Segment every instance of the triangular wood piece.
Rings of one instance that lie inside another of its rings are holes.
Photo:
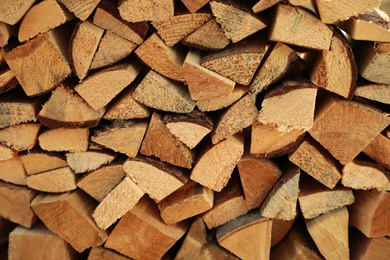
[[[19,87],[19,83],[15,77],[13,73],[8,67],[3,67],[5,68],[0,69],[0,94],[4,93],[12,89],[15,89],[18,85]]]
[[[10,126],[2,129],[0,129],[0,142],[6,145],[16,151],[30,150],[34,147],[37,142],[38,138],[38,133],[40,129],[41,125],[34,123],[23,123],[14,126]]]
[[[5,145],[1,144],[0,145],[0,161],[2,161],[10,159],[16,156],[17,152]]]
[[[258,0],[256,4],[252,7],[253,12],[257,13],[265,10],[273,6],[281,1],[282,0]]]
[[[0,47],[3,47],[7,45],[11,37],[15,36],[17,33],[16,27],[14,27],[4,22],[0,21],[0,32],[2,36],[2,37],[0,40]],[[2,59],[0,56],[0,65],[2,64]],[[1,56],[2,56],[1,54],[0,55]]]
[[[24,168],[23,164],[19,156],[18,156],[7,159],[9,160],[0,161],[0,180],[19,185],[26,185],[26,172]]]
[[[90,251],[89,255],[88,256],[88,260],[129,260],[129,258],[121,254],[116,251],[106,248],[102,246],[98,246],[100,247],[93,247]]]
[[[194,13],[207,4],[210,0],[195,0],[197,1],[191,0],[181,0],[181,1],[191,13]]]
[[[272,219],[272,223],[271,240],[271,248],[273,247],[285,239],[285,238],[290,231],[298,216],[296,216],[296,218],[287,221],[283,220],[276,219]]]
[[[60,154],[46,152],[36,149],[33,150],[20,155],[20,158],[26,171],[26,175],[32,175],[43,172],[63,167],[68,166],[66,161],[63,157],[62,159]]]
[[[121,17],[126,20],[130,22],[149,21],[156,21],[168,19],[174,15],[174,8],[175,8],[173,0],[149,0],[138,2],[134,2],[131,0],[123,0],[119,2],[118,7]]]
[[[57,128],[53,129],[46,129],[40,133],[38,139],[39,145],[43,150],[50,151],[68,151],[72,152],[85,151],[88,149],[89,143],[89,138],[90,136],[89,129],[85,128]]]
[[[7,23],[7,24],[14,25],[20,20],[36,1],[37,0],[29,0],[18,2],[20,1],[7,0],[5,1],[4,1],[0,7],[0,21]]]
[[[91,171],[96,169],[103,165],[111,162],[117,156],[111,152],[96,150],[89,150],[84,152],[70,153],[66,153],[66,160],[69,165],[74,171],[77,174]]]
[[[57,0],[62,4],[78,18],[83,21],[85,21],[93,12],[98,4],[101,0],[90,0],[86,1],[70,0]]]
[[[389,158],[390,150],[390,138],[386,137],[381,134],[379,134],[371,141],[369,145],[366,146],[363,150],[364,153],[377,162],[381,164],[387,168],[389,171],[390,169],[390,156]]]
[[[364,98],[370,100],[390,105],[390,85],[388,84],[375,84],[370,83],[356,87],[354,94],[355,96]]]

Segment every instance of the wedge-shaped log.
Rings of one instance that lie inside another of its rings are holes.
[[[390,105],[390,85],[388,84],[377,84],[367,83],[369,84],[362,85],[357,87],[354,94],[355,96],[364,98],[370,100]]]
[[[85,128],[56,128],[54,129],[46,129],[40,133],[38,137],[39,145],[43,150],[50,151],[68,151],[72,152],[87,151],[89,144],[89,129]]]
[[[378,134],[363,150],[363,152],[370,157],[390,170],[390,142],[389,138],[382,135],[382,134]]]
[[[85,21],[93,12],[100,1],[101,0],[95,0],[81,1],[81,2],[77,0],[57,0],[62,4],[78,18],[83,21]]]
[[[55,153],[45,152],[39,149],[34,149],[30,151],[20,154],[20,158],[22,162],[27,175],[32,175],[46,171],[64,167],[68,165],[64,157],[63,159],[60,154]]]
[[[210,0],[181,0],[181,1],[191,13],[194,13],[207,4]]]
[[[361,104],[353,101],[339,99],[332,96],[326,99],[324,103],[317,106],[317,113],[313,127],[309,131],[310,135],[313,137],[335,157],[343,165],[351,161],[378,135],[383,129],[387,127],[390,121],[386,116],[370,107]]]
[[[243,259],[269,259],[270,252],[272,220],[262,217],[257,211],[253,211],[236,219],[222,226],[217,228],[216,235],[218,241],[221,246]],[[248,238],[252,242],[248,244]]]
[[[147,156],[154,156],[158,157],[162,161],[167,162],[173,165],[191,169],[194,161],[194,155],[190,149],[183,143],[172,134],[166,125],[165,125],[161,115],[157,112],[153,112],[150,122],[143,141],[141,146],[140,153]]]
[[[88,256],[88,260],[128,260],[129,258],[113,250],[106,248],[102,246],[98,246],[100,247],[93,247],[90,251],[89,255]]]
[[[5,145],[1,144],[0,145],[0,161],[2,161],[10,159],[16,156],[17,152]]]
[[[19,83],[15,77],[14,73],[7,67],[3,67],[5,68],[0,69],[0,94],[4,93],[12,89],[15,89],[19,84]],[[0,34],[1,32],[1,27],[0,29]]]
[[[138,259],[160,259],[185,233],[189,227],[189,222],[182,222],[171,225],[166,225],[160,217],[158,207],[151,199],[146,196],[144,196],[135,206],[122,217],[111,233],[104,247],[113,249],[131,258]]]
[[[91,198],[80,190],[78,188],[77,190],[57,195],[51,194],[46,195],[42,193],[35,197],[31,204],[33,210],[49,230],[59,236],[71,245],[76,251],[81,252],[88,248],[95,246],[98,246],[104,243],[108,236],[106,231],[98,228],[94,222],[92,216],[92,211],[96,206],[96,202]]]
[[[19,185],[26,185],[26,172],[24,168],[23,164],[19,156],[18,156],[7,159],[9,160],[0,161],[0,180]]]
[[[386,258],[386,256],[390,254],[390,238],[388,237],[368,238],[360,232],[354,229],[351,229],[350,236],[354,238],[351,241],[351,245],[350,247],[351,251],[350,253],[351,259],[360,259],[364,260],[373,259],[381,259],[382,257]]]
[[[37,0],[16,0],[18,1],[10,0],[6,0],[1,3],[0,8],[0,21],[4,22],[11,25],[15,25],[25,14],[36,1]]]
[[[0,32],[2,36],[0,39],[0,47],[3,47],[7,45],[11,37],[15,36],[17,34],[16,27],[14,27],[4,22],[0,21]],[[3,50],[3,54],[4,56],[4,52]],[[2,59],[3,58],[0,58],[1,61]],[[3,62],[0,62],[0,63],[1,64]]]
[[[76,177],[74,173],[71,168],[67,166],[68,167],[64,167],[51,170],[32,175],[26,177],[26,183],[29,188],[40,191],[44,192],[55,193],[61,193],[71,191],[77,189],[76,182]]]
[[[285,220],[273,219],[272,220],[273,226],[272,224],[271,239],[271,248],[278,244],[279,243],[284,240],[284,239],[290,231],[297,218],[296,216],[296,218],[286,221]]]
[[[105,164],[110,163],[117,155],[109,151],[103,150],[88,150],[84,152],[66,153],[66,160],[68,164],[76,174],[87,172],[94,170]]]
[[[303,47],[312,49],[325,50],[329,50],[333,33],[331,28],[322,22],[309,11],[298,7],[282,4],[277,4],[273,18],[271,22],[269,34],[269,40],[274,41],[278,41]]]
[[[124,170],[129,177],[137,184],[142,191],[146,193],[157,203],[169,195],[183,186],[188,181],[188,177],[181,168],[173,166],[150,157],[139,157],[135,158],[128,158],[123,165]]]
[[[34,147],[37,142],[38,137],[38,133],[40,129],[40,124],[34,123],[24,123],[16,125],[7,127],[0,130],[0,142],[6,145],[16,151],[30,150]]]
[[[1,180],[0,185],[0,217],[4,218],[13,222],[21,225],[27,228],[31,228],[35,223],[37,221],[37,217],[32,209],[31,210],[30,204],[31,202],[37,194],[37,191],[21,186],[3,182]]]
[[[122,18],[130,22],[149,21],[157,21],[167,19],[174,15],[174,0],[148,0],[134,3],[133,1],[127,0],[121,0],[118,4],[119,11]]]
[[[253,12],[257,13],[265,10],[273,6],[281,1],[282,0],[258,0],[256,3],[252,8]]]

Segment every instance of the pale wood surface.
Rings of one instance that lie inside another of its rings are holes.
[[[8,67],[3,67],[5,68],[0,69],[0,94],[4,93],[8,91],[16,88],[19,84],[14,74]],[[0,34],[2,33],[0,27]],[[1,35],[0,37],[0,42],[1,40]],[[0,26],[1,28],[1,24]],[[0,44],[1,46],[1,42]],[[1,65],[1,61],[0,63]]]
[[[0,161],[2,161],[10,159],[16,156],[17,152],[5,145],[1,144],[0,145]]]
[[[90,134],[88,128],[57,128],[53,129],[46,129],[43,131],[41,131],[38,137],[39,145],[43,150],[50,151],[68,151],[72,152],[85,151],[88,149],[89,143],[89,138]]]
[[[66,156],[66,160],[68,164],[76,174],[87,172],[94,170],[105,164],[110,163],[117,155],[113,153],[105,150],[104,151],[94,150],[89,150],[85,151],[77,152],[73,153],[69,152],[65,154]]]
[[[35,149],[23,154],[20,154],[20,158],[22,162],[25,169],[27,175],[32,175],[46,171],[52,170],[58,168],[64,167],[68,165],[65,159],[60,154],[56,153],[50,153],[37,149]]]
[[[254,4],[252,8],[253,12],[257,13],[265,10],[273,6],[281,1],[282,0],[257,0],[256,4]]]
[[[11,25],[15,25],[25,14],[36,1],[37,0],[5,0],[7,1],[2,1],[0,5],[0,21],[4,22]]]
[[[390,104],[390,86],[387,84],[371,84],[369,83],[364,85],[356,87],[354,95],[360,97],[374,101],[375,101],[386,104]]]
[[[370,157],[387,168],[388,169],[390,169],[390,156],[389,158],[390,150],[390,142],[389,138],[381,134],[378,134],[363,150],[363,152]]]
[[[66,166],[66,167],[59,168],[47,171],[32,175],[26,177],[26,183],[29,188],[40,191],[44,192],[55,193],[61,193],[71,191],[77,189],[76,182],[76,177],[74,173],[70,167]]]
[[[8,160],[0,161],[0,180],[19,185],[26,185],[26,179],[25,181],[26,173],[23,164],[19,156],[17,156],[9,159]]]
[[[210,0],[181,0],[181,1],[191,13],[194,13],[207,4]]]
[[[59,0],[57,1],[61,3],[78,18],[83,21],[85,21],[93,12],[98,4],[101,0],[86,0],[82,1],[74,0]]]
[[[8,44],[9,41],[11,37],[16,35],[17,32],[15,27],[12,26],[4,22],[1,22],[0,20],[0,47],[3,47]],[[1,57],[0,60],[2,60]],[[1,65],[1,61],[0,63]]]
[[[157,21],[166,19],[174,15],[174,0],[147,0],[138,2],[134,2],[130,0],[120,0],[118,6],[119,11],[122,18],[130,22],[149,21]]]
[[[0,142],[6,145],[16,151],[30,150],[34,147],[37,142],[38,138],[38,133],[41,127],[40,124],[32,123],[24,123],[16,125],[7,127],[0,130]]]

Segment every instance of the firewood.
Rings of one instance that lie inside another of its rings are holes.
[[[183,143],[175,137],[164,123],[161,114],[156,111],[152,115],[150,122],[143,141],[141,146],[140,153],[147,156],[154,156],[158,157],[162,161],[167,162],[173,165],[191,169],[194,161],[194,155],[192,151]],[[160,145],[156,145],[157,142]]]
[[[354,96],[360,97],[374,101],[390,105],[390,85],[386,84],[364,84],[366,85],[358,86],[355,90]]]
[[[157,203],[169,195],[183,186],[188,181],[188,177],[181,168],[173,166],[167,163],[165,163],[151,157],[138,157],[134,158],[128,158],[123,165],[124,170],[127,176],[129,176],[139,187],[145,193]]]
[[[389,156],[390,152],[390,140],[381,134],[379,134],[371,141],[369,145],[366,146],[363,150],[364,153],[370,157],[390,170],[390,160]]]
[[[40,129],[40,124],[34,123],[24,123],[16,125],[7,127],[0,130],[0,142],[6,145],[16,151],[30,150],[34,147],[37,142],[38,138],[38,133]]]
[[[201,52],[198,50],[190,49],[184,61],[183,68],[183,72],[192,100],[199,100],[206,99],[208,100],[229,94],[234,88],[236,83],[233,81],[223,76],[204,67],[200,65],[201,59]],[[218,88],[214,87],[218,85]]]
[[[8,253],[9,259],[48,259],[54,260],[57,259],[71,260],[77,258],[77,252],[66,242],[61,238],[47,229],[42,223],[39,223],[30,229],[20,226],[16,227],[9,235],[9,249]]]
[[[299,189],[300,169],[293,164],[289,164],[283,171],[282,175],[273,187],[263,202],[260,208],[260,214],[265,217],[288,221],[295,218],[297,213],[297,204]]]
[[[163,120],[170,132],[178,138],[182,142],[187,145],[192,150],[206,135],[212,131],[213,127],[213,120],[205,113],[195,110],[188,114],[178,114],[180,115],[172,114],[167,114],[163,116]]]
[[[25,14],[36,1],[37,0],[16,0],[18,1],[10,0],[6,0],[1,3],[0,8],[0,21],[4,22],[11,25],[15,25]]]
[[[269,259],[270,252],[272,220],[262,217],[257,211],[253,211],[236,219],[222,226],[217,228],[216,235],[219,244],[242,259]],[[251,240],[251,244],[247,242]]]
[[[99,228],[106,229],[114,223],[133,207],[134,207],[144,194],[144,193],[129,177],[125,177],[117,186],[110,191],[107,195],[99,204],[94,211],[92,215],[96,223]]]
[[[191,13],[194,13],[200,9],[207,4],[210,0],[181,0],[181,1]]]
[[[17,152],[5,145],[1,144],[0,145],[0,161],[2,161],[10,159],[16,156]]]
[[[70,64],[73,71],[80,80],[81,81],[86,77],[94,56],[96,52],[102,37],[104,33],[104,29],[100,28],[89,21],[84,21],[76,24],[70,39],[69,48],[69,53],[68,55]]]
[[[47,129],[40,133],[38,139],[40,147],[45,150],[50,151],[67,151],[74,152],[83,151],[87,151],[89,143],[89,129],[85,128],[58,128],[54,129]]]
[[[127,0],[120,0],[118,4],[118,8],[121,16],[124,20],[131,22],[148,21],[158,21],[166,19],[174,15],[174,8],[175,8],[173,0],[165,0],[161,1],[155,0],[148,0],[144,2],[139,2],[135,3],[131,1]]]
[[[97,150],[88,150],[84,152],[66,153],[66,160],[68,164],[76,174],[87,172],[94,170],[105,164],[110,163],[117,155],[112,152],[104,150],[101,151]]]
[[[221,191],[214,194],[214,203],[212,208],[208,211],[202,214],[201,216],[206,225],[210,229],[220,226],[238,217],[247,213],[249,209],[246,204],[243,192],[240,184],[239,183],[238,176],[234,175],[225,187]]]
[[[327,187],[331,189],[335,187],[338,182],[341,178],[341,172],[339,163],[325,149],[309,136],[307,135],[298,148],[289,155],[289,160],[315,179]]]
[[[102,246],[98,246],[100,247],[93,247],[90,251],[89,255],[88,256],[88,260],[129,260],[129,258],[120,254],[117,252],[116,251],[105,248]]]
[[[156,32],[148,37],[135,51],[135,52],[140,59],[151,68],[156,71],[162,75],[177,81],[184,81],[184,76],[182,72],[182,67],[184,59],[186,54],[184,49],[180,46],[176,45],[171,47],[165,45],[164,41],[160,38]]]
[[[251,157],[249,154],[244,154],[244,155],[237,164],[238,169],[243,189],[245,196],[245,201],[248,208],[249,209],[259,208],[262,202],[281,175],[282,173],[279,167],[271,161],[266,159],[260,159]]]
[[[25,92],[29,96],[35,96],[40,95],[49,91],[56,87],[56,85],[62,81],[70,75],[71,71],[66,55],[69,39],[67,29],[62,26],[47,32],[39,35],[35,38],[13,49],[5,54],[5,60]]]
[[[160,217],[157,205],[145,195],[135,206],[122,217],[111,233],[104,247],[113,249],[131,258],[138,259],[160,259],[185,233],[189,227],[189,222],[182,222],[171,225],[166,225]]]
[[[19,84],[12,71],[7,67],[0,69],[0,94],[4,93],[12,89],[15,89]]]
[[[312,49],[325,50],[329,50],[333,33],[332,29],[322,22],[310,12],[306,10],[293,6],[281,4],[277,4],[276,7],[275,14],[271,22],[269,36],[269,40],[274,41],[278,41],[303,47]]]
[[[268,158],[277,157],[289,153],[293,151],[297,148],[304,137],[305,133],[304,129],[294,129],[290,131],[281,131],[278,126],[273,125],[263,124],[256,121],[252,124],[251,135],[250,154],[255,157],[262,158]]]
[[[273,6],[281,1],[282,0],[258,0],[256,4],[252,7],[253,12],[257,13],[265,10]]]
[[[65,23],[74,18],[71,12],[66,9],[63,5],[54,0],[46,0],[35,5],[27,11],[20,24],[18,32],[18,40],[21,42],[25,42],[34,37],[42,33],[47,32],[52,29]]]
[[[158,207],[160,211],[161,218],[163,219],[165,223],[169,225],[177,223],[184,220],[202,213],[212,208],[214,199],[214,192],[210,189],[190,180],[180,188],[159,202]]]
[[[91,75],[75,87],[75,91],[96,111],[103,109],[108,103],[137,77],[142,68],[142,64],[138,60],[134,59],[130,61],[124,61],[115,65],[99,71]]]
[[[33,199],[37,194],[37,191],[25,187],[4,182],[0,182],[0,217],[4,218],[13,222],[21,225],[27,228],[31,228],[35,223],[37,221],[37,217],[31,208],[30,204]]]
[[[0,218],[0,247],[5,244],[8,243],[9,237],[9,233],[13,231],[17,225],[17,224],[5,219],[1,217]]]
[[[196,104],[191,98],[190,94],[187,88],[183,83],[174,81],[174,80],[167,78],[152,70],[150,70],[137,87],[134,91],[132,95],[133,98],[140,103],[152,108],[165,111],[179,113],[187,113],[191,112],[194,108]]]
[[[122,60],[131,54],[132,52],[137,46],[136,44],[117,35],[107,30],[104,34],[99,43],[98,49],[94,55],[89,69],[91,70],[98,69],[109,66],[113,64]]]
[[[342,172],[343,172],[341,182],[345,187],[349,187],[356,190],[361,189],[365,190],[369,189],[386,190],[390,190],[390,175],[386,172],[386,168],[378,164],[359,159],[355,159],[343,167]]]
[[[223,49],[225,47],[231,42],[226,36],[222,30],[221,27],[214,18],[212,18],[198,29],[187,36],[182,40],[183,44],[191,47],[195,47],[199,49],[214,51]]]
[[[276,219],[272,219],[271,241],[271,248],[275,246],[277,244],[284,240],[284,239],[290,231],[297,218],[297,217],[288,221]]]
[[[157,32],[163,40],[167,46],[172,46],[179,42],[185,37],[202,26],[206,22],[211,18],[211,13],[201,12],[195,13],[180,13],[168,18],[157,21],[152,22],[153,27],[157,30]]]
[[[57,1],[61,3],[79,19],[83,21],[85,21],[93,12],[100,1],[101,0],[94,0],[82,1],[82,2],[75,0],[59,0]]]
[[[329,50],[325,50],[319,55],[312,68],[310,74],[311,81],[316,85],[329,91],[333,92],[346,98],[351,98],[354,92],[354,89],[356,85],[357,73],[357,67],[352,50],[344,36],[339,31],[335,30],[334,32]]]
[[[47,171],[32,175],[26,177],[26,183],[29,188],[40,191],[44,192],[55,193],[61,193],[71,191],[77,189],[76,182],[76,177],[74,173],[70,167],[66,166],[66,167],[59,168]]]
[[[113,188],[119,184],[125,175],[123,168],[123,164],[113,163],[108,165],[100,167],[100,168],[84,175],[77,181],[77,186],[99,202],[101,202],[110,192]]]
[[[17,157],[12,157],[11,159],[0,161],[0,180],[19,185],[26,185],[26,179],[25,181],[26,173],[23,164],[19,156],[15,156]]]
[[[65,159],[60,157],[62,155],[55,153],[51,153],[45,152],[39,149],[33,149],[33,150],[23,153],[19,156],[22,162],[27,175],[32,175],[43,172],[67,166],[68,165]]]
[[[355,200],[353,193],[351,189],[340,185],[332,189],[329,189],[313,179],[309,177],[305,176],[307,178],[302,178],[300,186],[301,190],[298,197],[300,208],[303,215],[305,219],[312,219],[329,212],[343,207],[352,204]]]
[[[195,181],[215,191],[221,191],[227,184],[236,165],[240,159],[244,152],[244,136],[240,133],[228,137],[228,138],[216,144],[206,147],[200,152],[198,161],[197,161],[192,170],[190,178]],[[222,160],[218,159],[216,162],[216,158],[223,158]]]
[[[308,231],[310,234],[322,255],[327,259],[349,259],[349,252],[348,229],[348,220],[349,216],[347,208],[343,206],[343,208],[329,212],[325,214],[310,220],[305,220]]]
[[[355,227],[361,231],[365,236],[370,238],[375,237],[388,236],[390,233],[390,218],[389,214],[387,214],[390,203],[390,193],[387,191],[379,191],[375,189],[366,191],[362,190],[358,190],[354,192],[355,198],[355,202],[351,205],[348,208],[350,216],[350,226]]]
[[[358,14],[362,14],[367,13],[371,11],[375,8],[380,6],[381,0],[365,0],[358,3],[354,1],[348,0],[341,3],[336,3],[332,1],[320,0],[316,0],[316,4],[321,20],[325,23],[334,23],[340,21],[346,20],[350,17],[357,16]]]
[[[17,32],[16,29],[16,27],[14,27],[4,22],[1,22],[0,20],[0,35],[1,33],[0,42],[0,47],[3,47],[7,45],[11,37],[15,36]],[[0,63],[1,65],[1,61]]]
[[[360,259],[364,260],[373,259],[385,259],[390,253],[389,249],[390,241],[389,237],[368,238],[363,234],[356,230],[352,230],[350,235],[353,239],[351,241],[351,245],[350,247],[351,251],[350,253],[351,259]]]
[[[35,197],[31,204],[33,210],[50,231],[56,234],[70,244],[76,251],[81,252],[93,246],[98,246],[105,242],[108,236],[106,231],[98,228],[95,224],[92,217],[92,211],[96,206],[96,202],[91,198],[80,190],[78,189],[74,191],[61,194],[46,194],[42,193]]]
[[[211,9],[218,23],[220,24],[222,29],[227,37],[229,39],[234,43],[240,41],[245,38],[253,34],[267,26],[266,22],[258,16],[254,14],[252,10],[249,2],[234,1],[228,0],[222,0],[214,1],[214,0],[210,2]]]

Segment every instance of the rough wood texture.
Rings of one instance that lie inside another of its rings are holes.
[[[10,159],[16,156],[17,152],[5,145],[1,144],[0,145],[0,161],[2,161]]]
[[[181,1],[191,13],[194,13],[200,9],[207,4],[210,0],[181,0]]]
[[[124,215],[111,233],[104,247],[113,249],[129,257],[137,259],[160,259],[185,233],[189,227],[189,224],[185,222],[181,222],[173,225],[166,225],[160,217],[157,205],[150,199],[145,195],[133,208]]]
[[[17,157],[12,157],[11,159],[0,161],[0,180],[19,185],[26,185],[26,179],[25,181],[26,173],[23,164],[19,156],[15,156]]]
[[[2,1],[0,5],[0,21],[4,22],[11,25],[15,25],[25,14],[36,1],[37,0],[5,0],[7,1]]]
[[[61,154],[43,152],[42,150],[35,149],[19,156],[25,169],[27,175],[32,175],[43,172],[67,166],[66,160],[59,155]]]
[[[101,150],[103,151],[95,150],[88,150],[84,152],[66,153],[66,160],[69,166],[73,169],[76,174],[87,172],[94,170],[105,164],[110,163],[117,155],[109,151]]]
[[[381,134],[378,134],[363,150],[363,152],[370,157],[390,170],[390,160],[389,156],[390,152],[390,140]]]
[[[119,0],[118,7],[119,11],[122,18],[130,22],[149,21],[157,21],[166,19],[174,15],[174,0],[148,0],[144,1],[136,2],[129,0]]]
[[[258,0],[256,3],[252,8],[253,12],[257,13],[265,10],[273,6],[281,1],[282,0]]]
[[[39,145],[43,150],[52,151],[68,151],[72,152],[85,151],[88,149],[89,143],[89,129],[85,128],[57,128],[53,129],[47,129],[41,132],[38,137]]]
[[[390,86],[387,84],[371,84],[369,83],[364,85],[356,87],[354,95],[358,97],[360,97],[385,104],[389,104],[390,106]]]
[[[8,91],[16,88],[19,84],[13,73],[8,67],[3,67],[5,68],[0,69],[0,94],[4,93]],[[2,33],[0,28],[0,34]]]
[[[61,3],[78,18],[83,21],[85,21],[93,12],[98,4],[101,0],[88,0],[84,1],[72,0],[59,0],[57,1]]]
[[[40,124],[32,123],[24,123],[16,125],[7,127],[0,130],[0,142],[6,145],[16,151],[30,150],[34,147],[37,142],[38,137],[38,133],[40,129]]]
[[[359,259],[363,260],[376,259],[385,260],[390,253],[389,249],[390,241],[389,237],[368,238],[363,234],[356,230],[352,230],[350,233],[353,238],[350,247],[351,251],[350,253],[351,259]]]

